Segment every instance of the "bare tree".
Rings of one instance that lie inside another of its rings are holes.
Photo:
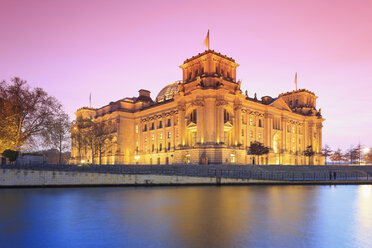
[[[30,88],[25,81],[16,77],[12,79],[10,84],[4,81],[0,82],[0,97],[2,104],[7,106],[5,110],[1,111],[2,119],[1,131],[6,138],[7,143],[12,146],[19,147],[23,145],[27,141],[39,135],[51,125],[61,111],[61,105],[54,97],[50,96],[41,88]]]
[[[95,140],[96,152],[98,153],[99,159],[99,163],[101,166],[102,162],[102,154],[103,154],[109,149],[112,144],[112,140],[113,136],[112,134],[113,128],[108,122],[98,122],[93,124],[93,132],[95,136]]]
[[[370,150],[364,155],[364,159],[366,163],[367,164],[371,164],[372,162],[372,149],[368,149]]]
[[[341,149],[338,148],[336,151],[334,151],[330,157],[331,161],[338,162],[340,164],[341,161],[343,161],[343,155]]]
[[[355,161],[356,159],[357,161],[360,156],[360,153],[358,149],[358,146],[357,148],[351,147],[350,147],[344,155],[345,156],[345,160],[348,161],[349,161],[350,164],[353,164]]]
[[[330,155],[331,157],[332,151],[328,145],[327,144],[323,147],[322,151],[323,155],[325,158],[325,164],[327,164],[327,159]]]
[[[113,136],[112,132],[114,129],[113,125],[106,121],[96,121],[85,119],[87,120],[79,120],[84,122],[84,127],[81,128],[80,131],[82,138],[82,144],[84,145],[86,144],[90,151],[91,155],[92,162],[94,165],[96,156],[100,157],[99,158],[99,164],[102,165],[102,156],[110,147],[113,143],[112,142]],[[76,139],[79,139],[79,135],[77,132],[74,136],[75,140]],[[79,142],[78,140],[75,142]]]
[[[45,138],[45,144],[51,148],[57,149],[59,153],[59,157],[58,162],[60,165],[62,162],[62,155],[70,146],[70,129],[71,125],[67,114],[63,112],[60,112],[53,121],[43,133],[43,134]]]

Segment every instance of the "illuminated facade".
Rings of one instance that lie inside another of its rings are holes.
[[[239,65],[233,59],[218,53],[212,50],[208,50],[185,61],[180,67],[183,73],[183,80],[170,84],[163,88],[154,101],[150,98],[150,91],[140,89],[138,97],[126,98],[97,109],[89,108],[81,108],[76,113],[77,117],[89,117],[96,121],[108,121],[115,123],[114,138],[102,158],[102,164],[158,164],[189,163],[286,164],[323,164],[324,160],[321,153],[322,147],[322,125],[323,119],[320,112],[316,108],[316,95],[308,90],[298,90],[281,94],[275,98],[265,96],[260,99],[248,97],[247,93],[243,94],[240,88],[241,82],[236,80],[236,69]],[[258,141],[270,148],[270,153],[259,158],[249,154],[248,149],[252,141]],[[72,155],[74,163],[83,160],[90,163],[89,154],[85,153],[79,156],[73,139],[72,146]],[[310,158],[304,156],[303,152],[310,144],[316,154]],[[97,158],[94,163],[99,163]]]

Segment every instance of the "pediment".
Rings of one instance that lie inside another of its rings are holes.
[[[275,107],[275,108],[288,111],[292,112],[292,111],[287,104],[282,98],[277,98],[277,99],[273,101],[273,102],[268,105],[274,107]]]
[[[190,122],[187,126],[187,128],[196,127],[197,126],[196,123],[192,122]]]
[[[232,127],[233,126],[230,121],[226,121],[228,122],[224,123],[224,126],[227,127]]]

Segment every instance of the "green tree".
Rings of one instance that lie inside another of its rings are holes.
[[[311,163],[311,157],[314,156],[315,152],[313,150],[312,146],[310,145],[308,146],[307,146],[304,152],[304,155],[309,158],[309,166]]]
[[[1,154],[5,157],[8,158],[10,162],[12,162],[16,161],[17,158],[19,153],[18,151],[10,150],[12,149],[8,149],[6,150]]]
[[[264,155],[269,153],[269,148],[263,145],[263,143],[256,141],[250,144],[249,150],[252,155],[254,155],[258,156],[258,163],[259,165],[260,156]]]

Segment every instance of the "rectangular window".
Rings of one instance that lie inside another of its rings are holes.
[[[171,132],[168,132],[168,139],[171,138]]]
[[[171,125],[171,119],[169,117],[167,126],[170,127]]]
[[[159,121],[159,125],[158,128],[162,128],[163,127],[162,122],[163,121]]]
[[[258,134],[258,138],[261,139],[262,137],[262,135],[260,131]]]
[[[155,135],[153,133],[152,135],[152,139],[154,142],[155,138]]]
[[[250,138],[253,138],[253,131],[250,131]]]
[[[145,124],[143,130],[143,131],[147,131],[147,124]]]
[[[242,136],[244,136],[244,129],[242,129]]]
[[[138,124],[137,126],[136,124],[135,129],[136,134],[138,134]]]
[[[249,120],[249,125],[252,126],[254,126],[253,119],[251,116]]]
[[[171,144],[172,143],[168,142],[168,152],[170,150]]]
[[[163,137],[162,133],[161,132],[159,135],[160,139],[161,141]]]

